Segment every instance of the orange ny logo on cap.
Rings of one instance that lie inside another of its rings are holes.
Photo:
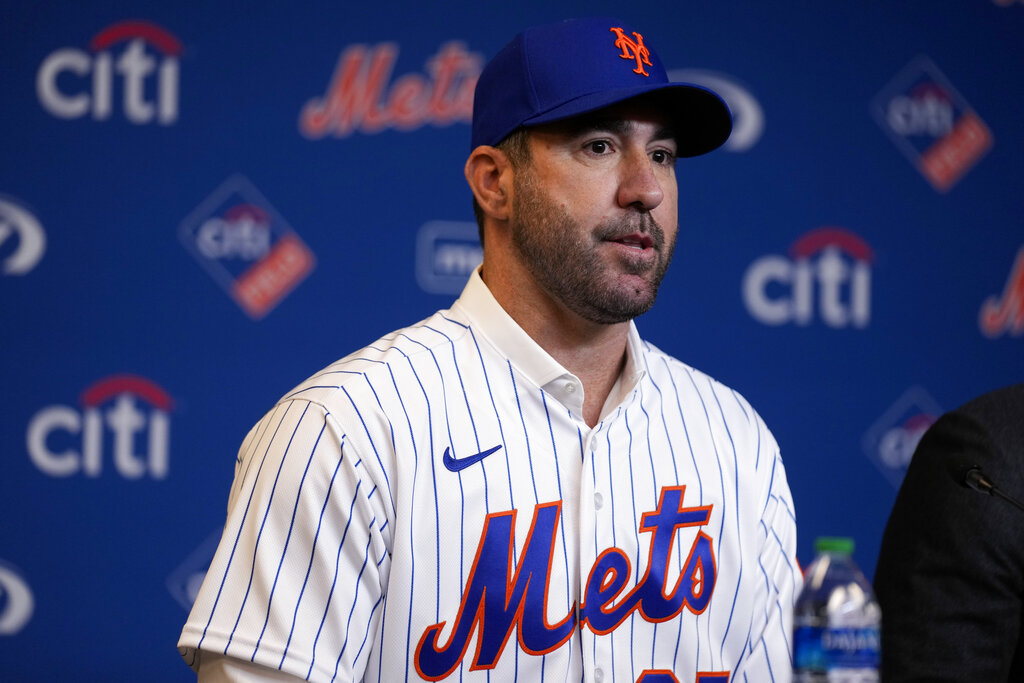
[[[639,75],[650,76],[644,69],[644,64],[651,66],[652,64],[649,60],[649,51],[644,44],[642,35],[635,31],[631,33],[636,38],[635,42],[626,36],[620,27],[613,27],[609,30],[617,35],[614,46],[622,50],[622,52],[619,56],[623,59],[635,59],[636,63],[636,68],[632,70]]]

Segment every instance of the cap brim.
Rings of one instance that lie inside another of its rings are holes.
[[[686,83],[665,83],[607,90],[577,97],[554,108],[537,114],[524,121],[522,125],[529,126],[558,121],[592,112],[635,98],[649,96],[657,99],[659,107],[665,110],[672,118],[677,142],[677,157],[690,157],[702,155],[719,147],[728,139],[732,128],[732,117],[727,105],[717,94],[700,86]]]

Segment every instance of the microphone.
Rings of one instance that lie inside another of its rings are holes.
[[[981,493],[1001,498],[1024,512],[1024,504],[999,489],[983,471],[980,465],[972,464],[954,459],[950,459],[947,463],[948,470],[955,482],[966,488],[972,489]]]

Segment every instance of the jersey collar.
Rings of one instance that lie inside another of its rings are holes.
[[[525,376],[569,408],[574,415],[582,419],[583,387],[579,379],[566,369],[540,346],[510,317],[493,296],[480,276],[478,267],[471,275],[461,295],[454,305],[487,340],[492,346],[509,359],[510,363]],[[629,325],[625,366],[610,393],[602,410],[602,419],[630,395],[645,373],[642,364],[642,342],[632,320]]]

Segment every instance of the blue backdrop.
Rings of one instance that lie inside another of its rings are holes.
[[[637,321],[645,338],[743,392],[761,412],[782,446],[797,507],[800,561],[809,563],[818,534],[853,535],[858,562],[872,574],[884,525],[912,447],[936,415],[990,389],[1024,379],[1024,133],[1022,125],[1024,5],[1010,0],[933,0],[927,3],[687,2],[656,6],[526,0],[503,4],[327,3],[12,2],[0,23],[0,274],[0,380],[0,678],[7,680],[190,680],[174,646],[223,518],[237,447],[251,424],[285,391],[319,368],[382,334],[448,305],[480,256],[462,166],[467,155],[472,84],[483,62],[523,26],[583,14],[613,14],[641,27],[675,76],[711,85],[726,96],[736,115],[736,131],[724,151],[678,164],[682,236],[656,309]]]

